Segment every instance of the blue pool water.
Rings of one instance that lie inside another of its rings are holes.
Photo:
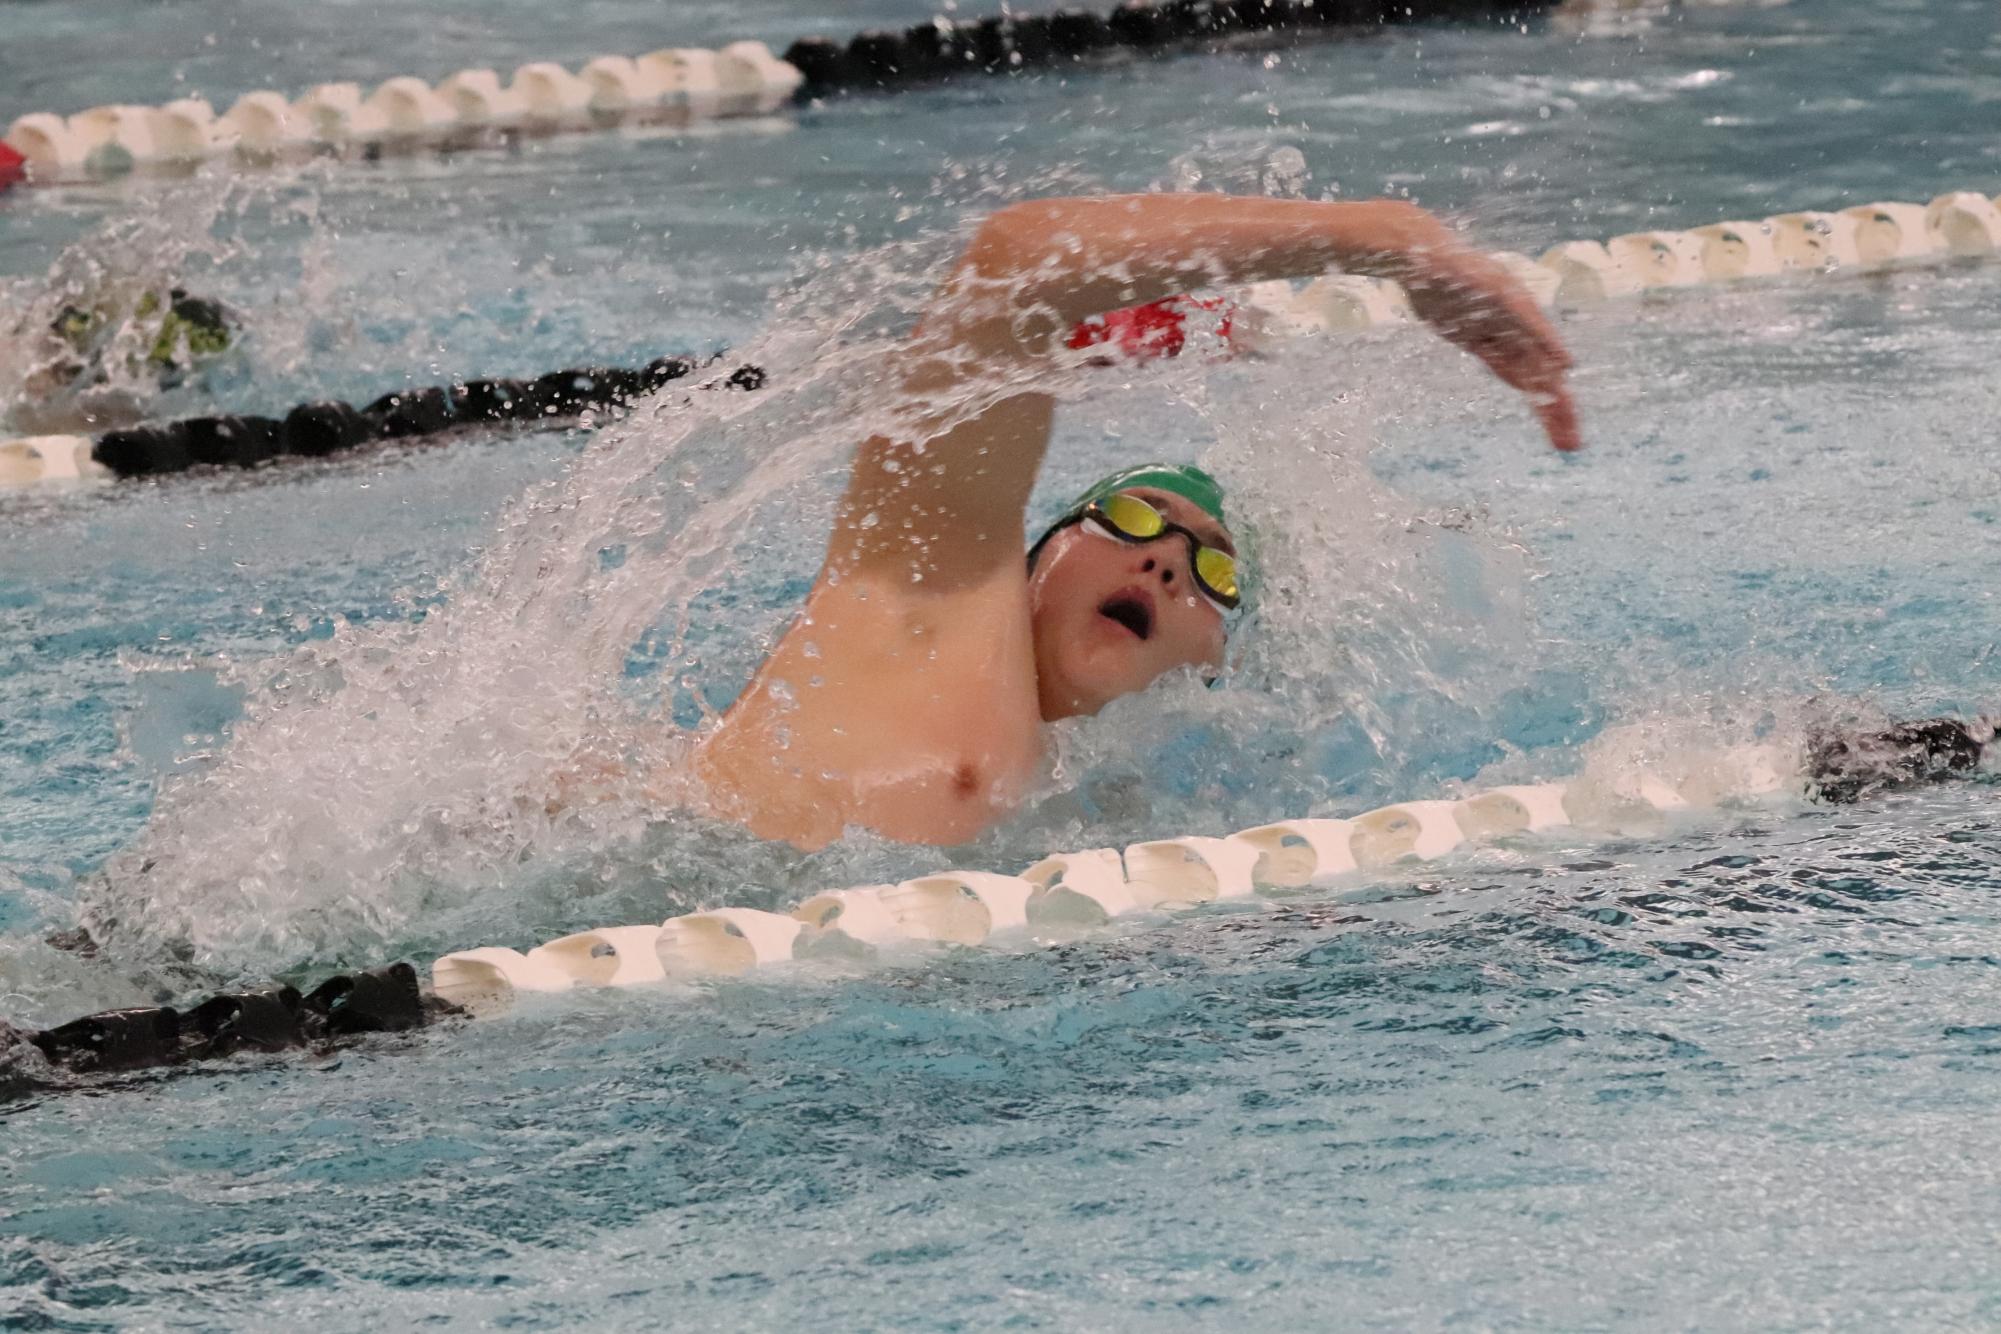
[[[1999,1320],[1995,907],[2001,864],[1990,786],[1976,783],[1840,809],[1788,807],[1697,817],[1644,839],[1552,841],[1459,858],[1373,890],[1150,921],[1052,950],[920,956],[863,976],[818,969],[673,993],[602,995],[355,1050],[0,1107],[0,1317],[30,1327],[525,1325],[947,1327],[1987,1327]],[[732,346],[791,374],[743,407],[674,409],[586,441],[552,434],[241,476],[0,499],[0,1016],[28,1025],[273,971],[293,975],[732,902],[780,906],[809,889],[925,870],[936,857],[855,839],[808,859],[625,808],[549,822],[509,798],[571,748],[582,718],[622,718],[631,745],[728,698],[812,571],[816,526],[849,439],[837,394],[870,374],[798,333],[893,317],[961,219],[1024,193],[1158,186],[1412,194],[1499,246],[2001,185],[2001,43],[1989,5],[1826,2],[1517,32],[1416,30],[1361,44],[1204,58],[845,101],[699,135],[618,135],[218,182],[124,182],[0,195],[0,311],[35,305],[88,263],[187,276],[242,309],[252,334],[236,362],[151,404],[159,413],[269,409],[304,397]],[[1215,465],[1259,516],[1275,594],[1221,690],[1174,684],[1056,736],[1060,764],[1026,812],[954,860],[1008,868],[1049,850],[1251,824],[1786,730],[1810,709],[1874,716],[1994,706],[2001,265],[1681,293],[1566,317],[1592,449],[1551,457],[1512,396],[1422,336],[1302,344],[1265,363],[1115,372],[1077,393],[1046,479],[1050,499],[1157,441]],[[0,114],[453,68],[915,21],[922,7],[882,0],[830,22],[778,4],[646,7],[324,6],[311,13],[79,0],[8,7]],[[109,904],[134,936],[96,966],[38,942]],[[706,556],[696,515],[732,520]],[[178,941],[201,972],[162,965]]]

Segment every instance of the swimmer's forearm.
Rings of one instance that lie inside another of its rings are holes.
[[[1122,196],[1034,201],[1003,209],[984,222],[941,298],[941,310],[962,340],[1038,353],[1078,321],[1103,312],[1212,286],[1316,275],[1332,270],[1405,279],[1433,252],[1458,248],[1458,241],[1436,218],[1418,207],[1395,200],[1331,203],[1200,194]]]

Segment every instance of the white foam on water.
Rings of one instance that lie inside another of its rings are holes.
[[[810,277],[777,301],[764,330],[707,373],[674,384],[594,438],[567,472],[509,505],[474,563],[421,597],[421,617],[334,628],[274,662],[237,666],[221,684],[248,697],[225,746],[168,777],[146,831],[82,892],[82,916],[119,956],[170,957],[231,974],[555,935],[602,920],[643,920],[722,903],[783,907],[817,886],[901,880],[925,868],[911,851],[856,835],[807,860],[682,814],[684,726],[713,716],[787,623],[818,563],[837,490],[858,439],[895,425],[886,390],[907,329],[958,247],[957,235],[939,234],[807,267]],[[960,865],[1025,866],[1052,848],[1117,845],[1156,835],[1203,835],[1431,795],[1465,775],[1513,690],[1549,658],[1526,611],[1533,543],[1477,510],[1414,503],[1378,479],[1370,458],[1407,401],[1459,412],[1471,430],[1505,429],[1540,451],[1520,404],[1468,359],[1361,337],[1223,365],[1193,353],[1163,364],[1066,371],[1050,383],[1066,400],[1033,522],[1112,466],[1142,457],[1197,458],[1224,478],[1260,579],[1219,682],[1181,674],[1089,718],[1054,726],[1046,777],[1018,815],[952,859]],[[1283,153],[1240,162],[1223,152],[1213,170],[1263,172],[1290,195],[1311,188]],[[1490,781],[1525,781],[1575,768],[1573,754],[1500,765]],[[771,385],[755,394],[701,385],[748,361],[767,368]],[[960,412],[1011,385],[976,382],[938,410]],[[1641,709],[1677,698],[1675,685],[1635,676]],[[977,182],[974,214],[1005,201]],[[1043,195],[1050,181],[1010,184],[1009,190]]]
[[[958,243],[936,234],[841,263],[782,300],[763,333],[714,369],[752,361],[771,372],[771,386],[755,394],[678,382],[596,438],[567,474],[511,505],[481,556],[416,623],[343,624],[278,661],[240,670],[246,713],[214,759],[168,779],[147,830],[85,894],[85,916],[118,951],[165,952],[226,971],[270,969],[305,959],[367,959],[410,940],[476,932],[491,939],[563,921],[575,898],[609,893],[656,916],[764,887],[770,902],[796,891],[781,859],[666,812],[684,799],[668,705],[688,687],[746,672],[785,623],[817,561],[834,497],[857,439],[889,423],[884,389],[906,328]],[[988,843],[1026,864],[1069,829],[1202,814],[1191,832],[1218,832],[1340,795],[1314,734],[1345,721],[1387,754],[1411,699],[1474,700],[1484,687],[1463,675],[1469,659],[1525,647],[1517,556],[1483,534],[1440,526],[1368,477],[1372,404],[1299,361],[1212,368],[1189,356],[1171,364],[1059,377],[1069,408],[1049,489],[1059,491],[1138,450],[1204,459],[1228,479],[1268,580],[1219,687],[1184,678],[1057,732],[1047,785],[1026,813]],[[818,880],[860,882],[895,851],[863,837],[835,850]],[[1199,757],[1188,780],[1156,781],[1163,739]],[[625,681],[624,667],[641,641],[662,665],[658,680]],[[748,583],[768,591],[718,614],[715,600]],[[970,388],[953,410],[1007,386]]]

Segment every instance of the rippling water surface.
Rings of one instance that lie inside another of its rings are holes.
[[[378,1328],[380,1317],[667,1326],[794,1325],[805,1310],[837,1326],[1206,1324],[1225,1315],[1263,1327],[1798,1327],[1973,1326],[1994,1320],[1992,1090],[2001,1073],[1994,940],[2001,854],[1985,789],[1627,845],[1487,861],[1384,900],[1203,913],[1048,952],[933,956],[861,980],[800,976],[533,1007],[496,1022],[373,1047],[318,1066],[290,1062],[28,1107],[8,1116],[9,1212],[0,1265],[28,1314],[65,1319],[311,1320],[335,1328]]]
[[[29,1327],[399,1323],[655,1326],[1117,1326],[1973,1328],[1996,1323],[1996,839],[1986,783],[1862,805],[1706,814],[1642,840],[1522,843],[1351,894],[1154,919],[1053,949],[906,956],[868,974],[813,968],[683,992],[587,997],[313,1061],[256,1063],[0,1110],[0,1309]],[[879,342],[821,336],[850,314],[892,325],[942,249],[921,241],[1006,198],[1067,188],[1216,187],[1350,197],[1406,189],[1494,243],[1535,249],[1561,238],[2001,185],[2001,47],[1987,6],[1830,3],[1513,31],[1414,30],[1352,45],[1250,53],[845,101],[699,135],[614,135],[238,180],[135,181],[0,195],[0,310],[45,303],[89,267],[184,278],[236,305],[251,334],[229,366],[148,404],[153,411],[268,410],[303,397],[733,346],[786,371],[764,399],[663,408],[586,443],[554,435],[0,504],[0,1015],[31,1025],[192,985],[157,966],[163,939],[194,924],[203,975],[227,979],[495,942],[924,869],[925,855],[857,839],[806,861],[623,810],[552,825],[504,799],[616,703],[636,738],[725,703],[810,575],[818,529],[774,516],[823,513]],[[1868,716],[1994,706],[2001,268],[1965,265],[1678,294],[1567,317],[1592,450],[1552,458],[1511,396],[1420,335],[1302,345],[1260,365],[1158,367],[1077,387],[1046,500],[1159,441],[1223,471],[1256,524],[1275,589],[1222,690],[1173,685],[1058,735],[1059,766],[1027,812],[958,859],[1007,867],[1047,850],[1336,809],[1788,729],[1809,709]],[[775,4],[656,11],[603,0],[551,26],[537,7],[321,7],[309,15],[87,1],[9,7],[0,113],[373,76],[914,21],[922,9],[884,0],[831,24]],[[133,944],[94,967],[38,943],[96,901],[136,922]],[[131,847],[172,854],[153,882],[116,874]],[[730,538],[702,548],[702,513],[731,519]]]

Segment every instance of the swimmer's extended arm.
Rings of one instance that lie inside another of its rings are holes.
[[[870,438],[859,452],[829,550],[829,570],[862,569],[948,588],[979,579],[1019,557],[1025,507],[1048,440],[1054,401],[1031,381],[1074,324],[1092,315],[1207,287],[1341,271],[1395,279],[1410,292],[1415,310],[1445,337],[1479,357],[1504,381],[1530,395],[1555,446],[1570,450],[1581,442],[1564,376],[1570,357],[1528,293],[1496,264],[1460,242],[1430,214],[1402,202],[1317,203],[1204,194],[1055,199],[1013,205],[986,218],[925,315],[901,371],[901,392],[914,407],[906,431]]]

